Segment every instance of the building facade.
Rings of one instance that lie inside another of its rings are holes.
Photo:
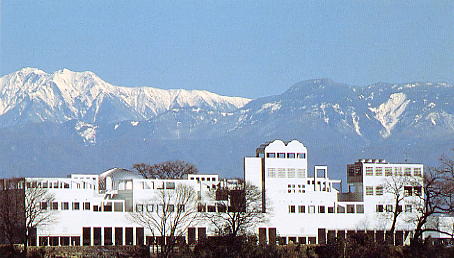
[[[410,220],[416,213],[417,206],[421,204],[423,193],[422,180],[424,172],[422,164],[395,164],[375,159],[362,159],[352,164],[347,165],[347,189],[342,191],[342,181],[330,179],[327,165],[318,165],[308,169],[308,150],[302,143],[295,140],[287,142],[277,140],[260,145],[257,149],[255,157],[244,157],[244,182],[258,188],[262,197],[262,212],[266,213],[267,221],[254,227],[251,232],[258,233],[260,242],[285,244],[290,242],[299,243],[323,244],[339,237],[343,238],[355,232],[363,232],[378,241],[391,241],[396,244],[403,244],[409,237],[415,226]],[[178,209],[195,209],[196,213],[219,212],[216,198],[213,194],[219,188],[234,188],[242,183],[238,180],[222,180],[215,174],[193,174],[181,179],[147,179],[129,170],[114,168],[99,175],[83,174],[73,174],[66,178],[25,178],[16,186],[27,194],[27,189],[45,189],[53,198],[38,203],[40,209],[52,214],[52,220],[36,227],[29,242],[33,245],[47,246],[70,245],[139,245],[156,243],[163,241],[155,230],[131,218],[131,214],[154,212],[164,209],[158,197],[164,192],[172,193],[181,186],[190,187],[196,194],[196,201],[185,207],[181,207],[171,201],[164,205],[168,211],[174,212]],[[183,227],[185,231],[181,236],[188,244],[217,233],[210,222],[199,220]],[[395,233],[390,235],[393,213],[397,208],[400,212],[395,228]],[[397,186],[399,195],[398,203],[392,186]]]

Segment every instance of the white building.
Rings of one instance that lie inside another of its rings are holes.
[[[415,207],[421,203],[423,164],[393,164],[380,160],[362,159],[347,166],[347,192],[341,192],[342,181],[329,179],[327,166],[316,166],[312,169],[308,169],[308,150],[303,144],[295,140],[288,142],[277,140],[262,145],[257,148],[255,157],[245,157],[244,162],[244,178],[246,182],[259,188],[264,199],[262,210],[268,214],[268,221],[254,229],[261,242],[278,242],[282,244],[290,242],[309,243],[325,243],[338,237],[342,237],[355,232],[364,232],[378,241],[384,241],[386,233],[391,227],[391,214],[396,208],[403,210],[398,218],[394,240],[395,244],[402,244],[414,229],[415,225],[407,220],[416,213]],[[155,195],[164,190],[171,191],[180,185],[191,186],[197,193],[197,212],[216,212],[216,201],[210,191],[221,186],[229,186],[234,187],[241,183],[237,180],[220,180],[218,175],[189,175],[183,179],[146,179],[128,170],[115,168],[98,175],[73,174],[66,178],[25,178],[25,188],[45,188],[56,197],[51,203],[41,203],[39,207],[53,211],[56,217],[55,221],[48,225],[39,226],[34,234],[31,244],[46,245],[138,245],[152,243],[155,235],[150,229],[132,221],[129,216],[131,212],[156,210],[160,204],[156,202]],[[199,222],[188,227],[184,235],[187,242],[193,243],[199,239],[215,233],[209,222]],[[404,195],[399,207],[395,207],[395,198],[386,185],[401,184],[400,192]]]
[[[343,237],[347,234],[355,232],[365,232],[379,241],[384,240],[386,230],[390,229],[392,220],[390,217],[395,205],[395,199],[386,186],[395,181],[402,184],[402,193],[406,197],[398,204],[403,211],[399,216],[396,231],[395,242],[400,244],[409,233],[414,230],[414,225],[405,219],[413,215],[420,199],[422,187],[423,164],[394,164],[388,163],[383,160],[361,160],[348,166],[347,173],[348,192],[343,193],[338,190],[342,187],[341,181],[329,179],[327,166],[315,166],[310,177],[307,165],[308,154],[307,149],[302,143],[295,140],[288,142],[276,140],[260,146],[256,152],[256,157],[246,157],[244,162],[245,166],[245,181],[258,187],[262,190],[262,196],[266,203],[263,208],[264,212],[270,213],[269,222],[260,226],[259,233],[261,240],[273,241],[278,236],[280,242],[324,243],[336,237]]]

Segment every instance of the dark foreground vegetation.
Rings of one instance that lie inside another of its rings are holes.
[[[183,245],[178,246],[171,255],[171,257],[183,257],[187,258],[204,257],[220,257],[224,258],[231,257],[258,257],[262,258],[293,257],[424,257],[430,258],[435,257],[454,257],[454,247],[449,245],[442,245],[430,240],[420,243],[414,243],[410,246],[394,246],[370,241],[362,235],[356,235],[346,239],[341,239],[330,245],[301,245],[297,244],[281,245],[257,245],[256,237],[237,237],[233,238],[225,237],[210,238],[196,245],[189,246]],[[100,247],[35,247],[29,248],[27,257],[160,257],[160,255],[155,253],[150,253],[150,247],[146,246],[118,246]],[[0,257],[25,257],[21,252],[20,247],[6,246],[0,247]]]

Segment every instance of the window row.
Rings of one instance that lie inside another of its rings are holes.
[[[216,178],[217,177],[204,177],[196,176],[198,177],[190,176],[189,178],[190,180],[205,181],[217,181]]]
[[[422,192],[422,187],[420,186],[404,186],[404,195],[407,196],[421,196]],[[365,190],[366,194],[366,195],[370,196],[374,195],[374,187],[372,186],[366,186]],[[375,195],[383,195],[384,191],[383,186],[376,186],[375,189]]]
[[[362,204],[349,204],[345,205],[337,205],[336,211],[334,206],[329,206],[327,207],[323,205],[316,206],[314,205],[307,205],[309,206],[301,205],[290,205],[288,206],[289,212],[290,213],[297,213],[296,210],[299,213],[364,213],[364,205]]]
[[[384,194],[384,190],[383,186],[376,186],[375,189],[375,193],[374,191],[374,187],[372,186],[366,186],[365,193],[366,191],[366,195],[370,196],[375,194],[376,195],[380,196]]]
[[[385,212],[393,212],[394,210],[394,206],[390,204],[386,205],[379,204],[377,205],[376,206],[376,212],[380,212],[378,213]],[[405,210],[403,211],[407,212],[411,212],[413,211],[412,207],[414,206],[410,205],[406,205],[404,206]],[[398,205],[397,207],[397,211],[402,212],[402,205]]]
[[[52,210],[56,211],[59,210],[63,211],[68,210],[85,210],[98,212],[102,211],[107,212],[113,212],[111,211],[120,212],[124,212],[124,206],[122,202],[107,202],[102,205],[97,205],[93,204],[93,205],[89,202],[59,202],[55,201],[49,202],[42,201],[44,202],[40,202],[40,209],[45,210]]]
[[[96,189],[96,185],[86,182],[79,182],[81,183],[74,182],[70,183],[57,181],[32,181],[26,183],[27,188],[43,188],[48,189],[46,188],[53,189],[68,189],[72,188],[76,189]],[[71,186],[72,183],[72,187]]]
[[[273,178],[305,178],[306,176],[306,169],[302,168],[268,168],[268,177]]]
[[[374,176],[372,175],[379,176],[409,176],[422,176],[422,169],[420,168],[413,168],[391,167],[367,167],[366,166],[365,171],[366,176]]]
[[[178,205],[173,204],[169,204],[165,205],[161,204],[136,204],[136,211],[139,212],[157,212],[155,213],[162,212],[176,212],[174,211],[180,212],[184,212],[185,210],[185,205],[183,204],[176,204]]]
[[[306,159],[306,153],[281,153],[267,152],[266,154],[266,158],[280,158],[285,159],[283,158],[292,159]],[[259,153],[259,157],[264,157],[264,155],[263,153]]]

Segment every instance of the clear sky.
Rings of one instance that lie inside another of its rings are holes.
[[[48,72],[66,68],[77,71],[93,71],[105,80],[116,85],[131,86],[149,86],[164,88],[206,89],[220,94],[253,97],[279,94],[298,81],[317,78],[330,78],[336,81],[359,85],[377,82],[442,81],[454,82],[454,1],[449,0],[403,1],[385,0],[317,1],[219,1],[101,1],[36,1],[1,0],[1,17],[0,74],[4,75],[24,67],[36,67]]]

